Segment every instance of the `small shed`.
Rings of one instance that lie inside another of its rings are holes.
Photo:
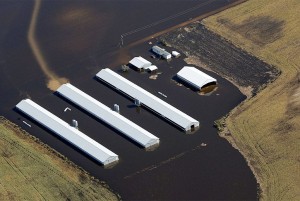
[[[182,55],[180,53],[176,51],[172,51],[172,56],[176,57],[174,58],[178,58]]]
[[[131,60],[129,61],[129,65],[130,64],[136,68],[140,70],[142,70],[146,69],[152,65],[152,63],[140,56],[139,57],[135,57]]]
[[[206,85],[212,84],[216,84],[217,82],[217,80],[194,67],[185,66],[177,73],[177,77],[181,80],[187,83],[197,89],[202,90],[200,89]]]
[[[150,66],[146,69],[150,72],[154,72],[157,71],[158,67],[157,69],[157,66],[153,65]]]
[[[153,46],[152,49],[152,51],[162,57],[167,60],[171,59],[172,55],[164,49],[159,47],[160,46]]]

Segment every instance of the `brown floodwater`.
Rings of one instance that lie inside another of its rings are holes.
[[[133,46],[126,45],[203,14],[225,6],[234,1],[218,0],[201,0],[126,1],[108,0],[98,1],[94,0],[54,1],[46,0],[40,2],[38,12],[34,15],[36,1],[12,1],[0,1],[0,70],[1,74],[0,87],[0,113],[64,155],[99,179],[105,181],[126,200],[215,200],[219,199],[234,200],[255,200],[257,195],[257,185],[254,177],[241,154],[225,140],[219,137],[213,125],[214,121],[227,113],[246,98],[232,84],[215,74],[202,70],[218,80],[217,88],[208,96],[201,96],[196,92],[184,86],[178,86],[173,79],[182,66],[186,65],[182,58],[174,59],[170,62],[151,58],[149,41]],[[72,146],[38,125],[27,117],[16,112],[13,108],[22,98],[30,98],[67,122],[76,119],[79,123],[80,130],[120,156],[120,162],[112,168],[106,169]],[[120,107],[121,114],[160,138],[161,144],[154,151],[146,151],[102,122],[88,115],[80,109],[53,93],[51,89],[68,80],[74,85],[108,106],[112,107],[116,102]],[[136,108],[130,100],[94,78],[99,69],[109,67],[135,83],[201,122],[200,128],[191,134],[186,134],[176,127],[145,108]],[[157,79],[149,79],[150,74],[136,72],[131,69],[126,73],[121,72],[121,64],[125,64],[131,57],[141,55],[159,67]],[[33,30],[34,34],[30,36],[29,32],[33,17],[36,21]],[[120,48],[120,36],[125,33],[132,33],[123,37],[124,47]],[[63,112],[67,106],[72,111]],[[156,39],[151,39],[152,44],[157,43]],[[167,97],[161,96],[158,92],[164,93]],[[29,128],[23,121],[31,125]],[[48,85],[53,81],[53,86]]]

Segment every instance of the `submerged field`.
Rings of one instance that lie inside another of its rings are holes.
[[[0,122],[0,200],[89,200],[118,200],[118,197],[109,190],[107,186],[94,179],[87,173],[77,167],[72,163],[46,145],[42,144],[38,140],[8,121],[1,117]]]
[[[127,75],[131,80],[156,94],[161,91],[168,96],[167,101],[202,122],[200,129],[192,135],[185,135],[179,130],[146,110],[140,110],[132,106],[132,102],[92,78],[101,68],[110,67],[117,71],[123,62],[127,62],[134,56],[141,55],[151,59],[148,50],[152,47],[144,40],[157,40],[150,37],[145,37],[164,30],[208,13],[214,12],[237,1],[233,0],[177,1],[57,1],[1,1],[0,6],[1,25],[0,38],[0,69],[1,73],[0,90],[3,95],[0,100],[0,113],[84,169],[97,178],[104,180],[126,200],[173,199],[191,200],[202,199],[233,199],[240,200],[256,198],[256,180],[239,152],[233,148],[223,139],[219,138],[213,126],[214,120],[227,113],[245,98],[237,89],[221,77],[217,77],[222,86],[218,88],[218,92],[208,96],[201,96],[175,84],[171,79],[174,75],[185,63],[180,59],[170,63],[158,60],[153,62],[158,64],[163,73],[159,75],[157,80],[150,80],[147,75],[131,71]],[[95,120],[64,100],[54,94],[52,90],[56,88],[60,82],[66,80],[111,108],[115,103],[120,105],[122,114],[160,138],[162,143],[154,152],[146,152],[103,123]],[[79,123],[82,131],[120,156],[120,163],[111,169],[104,169],[84,154],[33,122],[29,118],[14,111],[15,105],[24,98],[30,98],[68,123],[75,118]],[[20,191],[31,201],[30,195],[25,187],[35,190],[28,181]],[[120,48],[120,35],[125,33],[135,33],[124,37],[124,47]],[[37,166],[35,175],[39,175],[43,168]],[[70,194],[63,192],[68,195],[77,196],[75,191],[70,190]],[[39,181],[40,176],[30,181],[38,181],[43,186],[43,181]],[[64,112],[65,107],[73,108],[71,112]],[[58,179],[57,186],[66,185]],[[21,166],[37,165],[32,162]],[[31,127],[24,124],[23,120],[29,123]],[[200,147],[202,142],[209,146]],[[131,41],[138,45],[131,46]],[[184,101],[177,97],[185,97]],[[198,106],[196,111],[192,106]],[[144,45],[138,41],[145,41]],[[78,199],[71,197],[72,201]],[[28,169],[33,170],[35,166]]]
[[[183,28],[180,28],[172,32],[166,34],[160,37],[162,41],[164,41],[171,46],[181,50],[188,57],[184,60],[189,64],[192,64],[214,72],[226,78],[238,86],[243,93],[249,97],[253,94],[256,94],[259,90],[278,76],[279,71],[270,65],[260,60],[237,47],[222,38],[218,35],[208,30],[201,23],[197,22]]]
[[[232,138],[226,137],[237,145],[237,146],[248,160],[259,180],[262,189],[261,198],[265,200],[300,200],[300,138],[300,66],[300,26],[300,2],[297,0],[288,0],[284,1],[280,0],[252,0],[220,13],[204,20],[204,25],[216,33],[219,34],[239,47],[254,55],[277,68],[281,71],[281,75],[272,83],[258,94],[242,104],[230,114],[226,121],[228,127],[231,134]]]

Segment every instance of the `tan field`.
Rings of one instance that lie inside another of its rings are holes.
[[[11,200],[85,200],[118,200],[118,196],[111,192],[105,184],[94,179],[87,173],[83,170],[78,168],[71,162],[55,151],[28,134],[13,124],[1,117],[0,120],[0,201]]]
[[[222,36],[236,45],[259,58],[281,70],[281,75],[276,80],[254,97],[250,98],[233,111],[226,120],[227,127],[231,135],[225,137],[230,141],[237,146],[247,159],[251,166],[261,186],[262,191],[261,196],[261,200],[300,200],[300,11],[300,0],[250,0],[249,1],[210,17],[203,21],[206,27]]]

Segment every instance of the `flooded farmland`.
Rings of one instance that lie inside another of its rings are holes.
[[[202,96],[184,86],[177,86],[172,77],[186,64],[181,57],[170,62],[150,58],[151,45],[147,42],[134,46],[126,47],[130,43],[190,19],[224,6],[234,1],[178,1],[76,1],[41,1],[36,17],[35,39],[48,70],[48,76],[39,63],[28,41],[28,33],[36,1],[4,1],[0,3],[0,69],[1,73],[0,88],[0,108],[1,114],[40,139],[101,180],[105,181],[126,200],[182,200],[217,199],[238,200],[245,199],[252,200],[256,199],[256,182],[254,177],[242,156],[226,141],[219,137],[213,125],[214,121],[227,113],[245,98],[234,85],[217,75],[203,70],[218,80],[218,88],[209,96]],[[160,138],[160,146],[153,151],[145,151],[103,123],[87,115],[73,105],[54,94],[48,85],[51,78],[70,81],[74,85],[111,108],[116,102],[120,107],[121,114]],[[120,163],[110,169],[105,169],[71,146],[13,110],[14,106],[23,98],[31,98],[39,104],[69,123],[73,119],[78,120],[80,130],[120,156]],[[109,67],[140,86],[191,116],[199,121],[201,126],[195,133],[188,135],[144,108],[136,108],[132,101],[118,93],[94,78],[95,74],[104,67]],[[148,73],[139,73],[130,69],[128,73],[121,73],[120,66],[135,56],[142,56],[158,66],[160,74],[153,81]],[[132,32],[124,37],[123,47],[121,47],[120,35]],[[190,11],[176,17],[176,13],[185,13],[182,11]],[[63,112],[67,106],[72,111]],[[159,92],[164,93],[167,97],[160,96]],[[156,39],[152,39],[151,43],[157,43]],[[26,126],[23,121],[27,122],[31,127]],[[151,25],[148,29],[145,25]]]

